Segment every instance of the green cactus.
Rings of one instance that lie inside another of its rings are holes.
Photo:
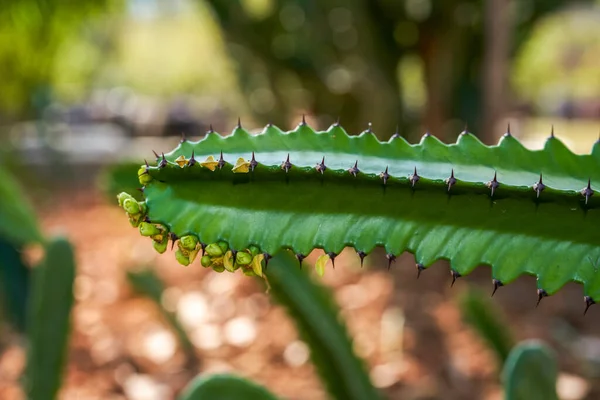
[[[277,397],[270,392],[265,388],[251,381],[236,376],[225,374],[217,374],[208,376],[199,376],[187,385],[181,396],[178,397],[179,400],[206,400],[210,399],[229,400],[236,400],[240,399],[251,400],[277,400]]]
[[[485,146],[472,133],[462,132],[456,144],[445,144],[427,133],[418,144],[410,144],[396,135],[386,142],[379,142],[370,129],[357,136],[350,136],[337,123],[324,132],[316,132],[303,122],[290,133],[269,124],[261,134],[251,135],[238,124],[230,136],[224,137],[212,132],[198,142],[183,141],[170,153],[156,157],[156,166],[145,165],[137,172],[144,187],[145,209],[138,214],[128,213],[131,221],[142,221],[154,228],[143,231],[159,243],[167,237],[196,236],[205,257],[202,263],[223,272],[223,248],[217,242],[234,251],[250,250],[250,246],[258,247],[264,258],[261,267],[280,249],[292,249],[300,263],[315,248],[323,249],[333,264],[336,255],[346,246],[353,246],[362,261],[377,245],[385,248],[389,267],[400,253],[408,251],[415,255],[417,267],[422,271],[438,259],[450,260],[452,280],[468,274],[479,264],[491,264],[493,284],[496,289],[523,274],[537,275],[538,300],[554,293],[570,280],[583,283],[587,307],[600,297],[600,235],[595,233],[600,219],[600,198],[592,186],[600,180],[600,141],[594,145],[591,154],[575,155],[552,133],[541,151],[527,150],[508,131],[497,146]]]

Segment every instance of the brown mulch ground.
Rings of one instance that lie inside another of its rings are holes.
[[[143,238],[131,227],[120,209],[101,200],[99,195],[82,191],[43,206],[41,214],[44,229],[48,234],[65,233],[75,245],[78,269],[75,291],[77,303],[73,314],[74,327],[65,382],[59,398],[67,400],[120,399],[146,400],[171,399],[198,373],[231,372],[259,381],[277,394],[288,399],[326,399],[325,392],[309,360],[306,346],[299,340],[293,324],[283,309],[272,304],[258,283],[240,274],[218,274],[195,265],[182,268],[170,253],[161,256],[155,253],[149,239]],[[348,251],[336,258],[336,271],[328,270],[322,281],[334,290],[359,354],[367,360],[372,380],[391,399],[499,399],[503,397],[494,355],[462,320],[456,300],[459,293],[471,285],[491,290],[489,268],[481,267],[468,277],[462,278],[451,289],[447,265],[440,261],[417,280],[412,255],[402,255],[389,273],[383,268],[359,269],[354,251]],[[558,351],[562,375],[559,387],[565,398],[600,398],[600,385],[593,379],[600,375],[600,308],[592,308],[584,319],[581,287],[572,283],[556,295],[545,299],[536,310],[535,280],[529,276],[498,290],[494,299],[518,339],[544,338]],[[152,302],[133,293],[126,282],[125,270],[153,264],[168,286],[163,296],[163,306],[179,316],[195,347],[199,368],[193,368],[173,333]],[[23,341],[13,335],[3,335],[6,349],[0,356],[0,399],[24,399],[17,382],[24,365]]]

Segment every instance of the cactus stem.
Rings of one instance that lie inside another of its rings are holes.
[[[585,197],[585,203],[587,206],[590,197],[593,196],[594,193],[592,189],[591,188],[591,179],[588,179],[588,182],[587,187],[586,187],[579,192]]]
[[[409,175],[409,179],[411,183],[412,188],[414,188],[417,181],[418,182],[420,178],[420,177],[417,172],[417,170],[416,166],[415,166],[413,174]]]
[[[290,161],[290,157],[289,152],[286,159],[283,163],[282,162],[281,168],[285,170],[286,174],[288,173],[292,166],[292,165]]]
[[[357,166],[358,162],[358,160],[357,159],[353,167],[349,169],[348,168],[348,172],[354,176],[355,178],[357,175],[359,171],[360,173],[360,171]]]
[[[503,286],[503,284],[500,280],[496,279],[492,279],[493,286],[493,290],[491,296],[489,297],[493,297],[499,287]]]
[[[223,153],[221,150],[220,155],[220,157],[217,165],[219,169],[222,169],[225,164],[225,161],[223,157]]]
[[[458,278],[461,277],[461,274],[456,271],[452,269],[450,271],[452,277],[452,281],[450,287],[454,287],[453,286]]]
[[[389,253],[385,255],[388,261],[388,271],[389,271],[391,267],[391,263],[396,261],[396,256],[390,253]]]
[[[422,271],[425,269],[424,265],[420,263],[416,263],[417,274],[417,278],[418,280],[420,276]]]
[[[451,189],[454,184],[456,184],[456,180],[454,176],[454,170],[452,169],[450,177],[446,179],[445,183],[448,185],[448,191],[449,193]]]
[[[317,163],[315,167],[316,170],[322,174],[324,174],[324,172],[327,168],[324,162],[325,157],[324,156],[321,162],[322,163]]]
[[[499,187],[499,183],[497,180],[497,172],[495,171],[493,179],[491,181],[487,182],[486,186],[491,189],[491,196],[489,197],[493,197],[496,189]]]
[[[381,172],[379,176],[383,180],[383,184],[385,185],[387,184],[387,180],[391,177],[390,176],[388,173],[388,167],[387,165],[385,171]]]
[[[538,289],[537,291],[538,299],[536,304],[536,308],[538,307],[542,299],[543,298],[548,296],[548,295],[546,291],[542,289]]]
[[[335,269],[335,263],[334,261],[338,254],[337,254],[333,252],[328,252],[327,255],[329,256],[332,263],[333,268]]]
[[[307,257],[304,255],[299,253],[295,255],[297,256],[296,257],[299,262],[299,265],[300,269],[302,268],[302,264],[303,260]]]
[[[542,177],[542,173],[540,173],[540,177],[538,182],[533,185],[533,190],[536,191],[537,195],[537,198],[539,198],[541,192],[545,189],[545,185],[543,183]]]
[[[585,307],[583,315],[587,315],[586,314],[591,305],[595,304],[595,301],[589,296],[584,296]]]
[[[361,251],[357,251],[357,253],[360,259],[361,267],[362,268],[364,263],[364,259],[367,255],[365,252]]]
[[[258,163],[255,158],[255,153],[253,150],[252,155],[252,157],[250,163],[250,169],[253,173],[255,168],[258,164]]]

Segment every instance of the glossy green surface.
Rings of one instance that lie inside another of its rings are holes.
[[[325,132],[316,132],[302,124],[294,131],[286,134],[271,125],[261,135],[251,135],[239,127],[227,138],[213,133],[198,142],[184,142],[165,157],[164,167],[150,166],[147,173],[152,179],[144,189],[151,222],[161,223],[178,236],[193,234],[206,244],[225,239],[233,249],[242,249],[253,243],[272,255],[282,248],[291,248],[295,253],[308,254],[314,247],[337,253],[347,246],[369,253],[376,246],[384,246],[387,253],[397,255],[404,251],[414,253],[417,262],[427,267],[439,259],[448,259],[456,272],[464,276],[481,264],[491,265],[493,278],[505,284],[524,274],[537,275],[538,288],[551,295],[569,281],[583,282],[586,295],[600,300],[600,276],[597,272],[600,262],[600,195],[596,192],[587,200],[580,192],[591,179],[592,190],[600,180],[600,145],[596,144],[589,155],[574,155],[556,138],[550,137],[542,151],[528,151],[512,136],[506,135],[497,146],[485,146],[469,133],[461,134],[457,144],[446,145],[431,136],[425,136],[419,144],[410,145],[400,137],[381,144],[371,132],[351,137],[336,125]],[[233,173],[232,168],[239,156],[249,161],[253,151],[257,164],[256,169],[247,173]],[[218,160],[221,150],[226,164],[213,171],[199,164],[209,155]],[[197,164],[181,168],[174,160],[182,156],[189,160],[193,154]],[[538,196],[532,187],[542,173],[545,188]],[[497,173],[498,185],[493,196],[487,184]],[[287,174],[280,166],[289,153],[292,166]],[[322,175],[314,166],[324,158],[327,168]],[[453,171],[456,181],[449,191],[445,181]],[[416,168],[420,178],[412,188],[410,177]],[[387,168],[390,176],[385,186],[379,174]],[[348,171],[356,162],[360,171],[355,177]]]
[[[503,380],[505,391],[504,399],[508,400],[557,400],[556,383],[558,372],[556,357],[553,351],[543,343],[535,341],[527,341],[521,343],[514,348],[509,355],[504,366],[503,373]]]

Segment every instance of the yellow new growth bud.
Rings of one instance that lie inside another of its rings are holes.
[[[218,163],[213,156],[208,156],[206,160],[204,162],[200,162],[200,165],[209,169],[212,171],[216,171],[215,170],[218,165]]]
[[[264,255],[262,254],[258,254],[253,258],[252,263],[252,270],[257,276],[261,277],[263,276],[262,271],[262,262],[264,259]]]
[[[150,223],[146,222],[142,222],[139,226],[140,233],[142,236],[146,236],[148,237],[157,235],[161,233],[161,232],[157,227]]]
[[[227,271],[231,272],[235,272],[236,268],[235,267],[235,261],[233,258],[233,254],[231,250],[228,250],[223,257],[223,265]]]
[[[174,161],[182,168],[183,168],[188,164],[188,160],[186,160],[185,156],[181,155]]]
[[[180,250],[182,249],[178,249],[175,254],[175,256],[178,262],[183,265],[187,267],[190,263],[190,259]]]
[[[146,170],[146,167],[143,167],[138,170],[138,177],[140,184],[145,185],[152,181],[153,178],[150,175]]]
[[[245,160],[242,158],[238,158],[238,159],[235,165],[232,170],[233,173],[248,173],[250,168],[250,162]]]
[[[128,198],[123,201],[123,205],[122,206],[127,213],[132,214],[134,215],[139,213],[140,211],[139,203],[134,199],[130,199]]]
[[[159,253],[162,254],[165,252],[168,246],[168,241],[166,240],[162,240],[164,241],[154,241],[153,244],[154,249]]]
[[[319,276],[323,276],[325,271],[325,267],[327,262],[330,258],[331,257],[327,254],[322,254],[317,260],[315,264],[315,269]]]

